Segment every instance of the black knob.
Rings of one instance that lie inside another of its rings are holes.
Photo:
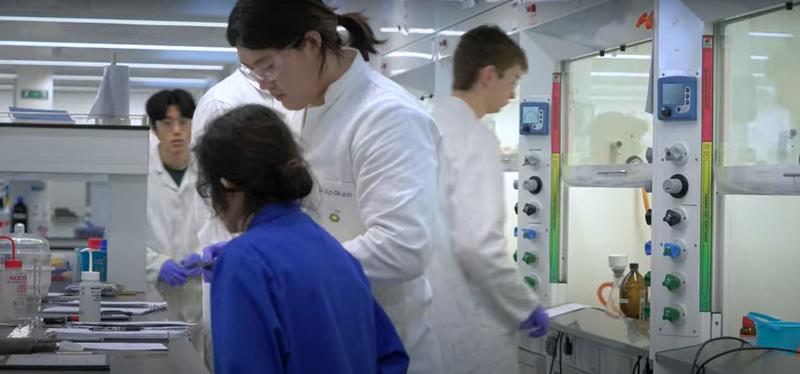
[[[649,226],[653,225],[652,224],[652,209],[648,209],[645,215],[646,224]]]
[[[671,227],[673,227],[679,224],[683,221],[683,218],[680,213],[671,209],[667,210],[667,211],[663,220],[665,222]]]
[[[661,113],[663,117],[667,118],[671,116],[671,110],[669,107],[665,106],[661,108]]]
[[[532,204],[526,203],[523,208],[522,210],[526,215],[530,216],[538,213],[539,208]]]
[[[517,216],[518,214],[518,202],[516,202],[514,206],[514,211]]]

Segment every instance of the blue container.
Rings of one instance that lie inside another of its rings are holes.
[[[90,271],[95,271],[100,273],[100,282],[107,282],[107,251],[94,251],[79,252],[79,262],[81,271],[89,271],[89,255],[92,254],[92,263],[93,269]]]
[[[748,317],[755,323],[756,329],[756,343],[758,347],[781,348],[789,350],[800,351],[800,323],[796,322],[786,322],[776,318],[764,314],[753,312],[749,312]]]

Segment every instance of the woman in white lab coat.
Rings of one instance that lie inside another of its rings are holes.
[[[466,33],[457,48],[454,57],[453,95],[434,99],[432,112],[442,136],[441,176],[440,180],[442,212],[449,228],[448,244],[435,252],[429,272],[435,295],[432,311],[432,325],[440,340],[446,374],[509,374],[518,372],[518,330],[523,326],[533,337],[546,334],[549,321],[532,290],[523,283],[523,278],[508,254],[504,232],[505,210],[500,148],[496,137],[480,120],[485,114],[498,112],[513,97],[518,80],[527,69],[525,53],[499,27],[481,26]]]
[[[410,373],[441,373],[438,343],[427,322],[427,310],[432,296],[424,271],[434,247],[437,181],[437,152],[438,132],[431,118],[417,101],[403,89],[368,66],[366,61],[378,42],[363,17],[356,13],[337,15],[320,0],[251,0],[238,1],[229,18],[227,38],[237,49],[244,74],[265,89],[287,109],[296,111],[291,121],[318,185],[315,214],[317,222],[334,235],[361,264],[374,289],[375,295],[393,322],[410,356]],[[345,44],[337,32],[337,26],[343,26],[349,33],[349,43]]]
[[[152,131],[159,140],[157,147],[151,148],[147,208],[148,227],[146,263],[146,280],[168,302],[170,310],[176,313],[184,321],[199,322],[202,316],[201,299],[201,281],[198,270],[187,269],[180,263],[186,256],[198,250],[197,231],[200,227],[194,219],[197,172],[190,156],[189,146],[195,103],[190,94],[183,90],[164,90],[147,99],[146,108]]]

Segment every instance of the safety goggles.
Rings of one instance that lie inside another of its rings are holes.
[[[276,53],[269,59],[261,62],[252,68],[248,67],[241,63],[238,70],[248,79],[256,83],[266,81],[272,82],[277,79],[285,63],[285,56],[288,51],[292,49],[297,49],[303,45],[304,38],[300,37],[295,42],[291,43],[290,47],[282,50]]]

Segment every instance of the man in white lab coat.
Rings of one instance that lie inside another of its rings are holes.
[[[503,181],[500,150],[497,138],[480,120],[485,114],[498,112],[513,97],[518,81],[527,69],[527,60],[522,50],[499,27],[481,26],[464,34],[454,56],[454,79],[452,96],[434,99],[432,114],[442,134],[440,181],[440,205],[449,230],[447,246],[435,252],[428,272],[434,291],[432,325],[440,341],[446,373],[505,374],[518,372],[518,330],[523,326],[533,337],[546,334],[549,321],[534,292],[526,285],[506,250],[506,242],[503,229],[504,219]]]
[[[159,141],[157,147],[151,148],[148,184],[148,200],[147,211],[148,223],[146,277],[149,284],[155,288],[169,305],[170,310],[178,314],[179,318],[191,322],[199,322],[202,316],[201,299],[201,281],[198,270],[185,268],[180,262],[185,256],[198,250],[197,232],[198,226],[194,218],[196,171],[190,157],[189,147],[195,103],[190,94],[183,90],[163,90],[148,99],[146,109],[151,128]]]

